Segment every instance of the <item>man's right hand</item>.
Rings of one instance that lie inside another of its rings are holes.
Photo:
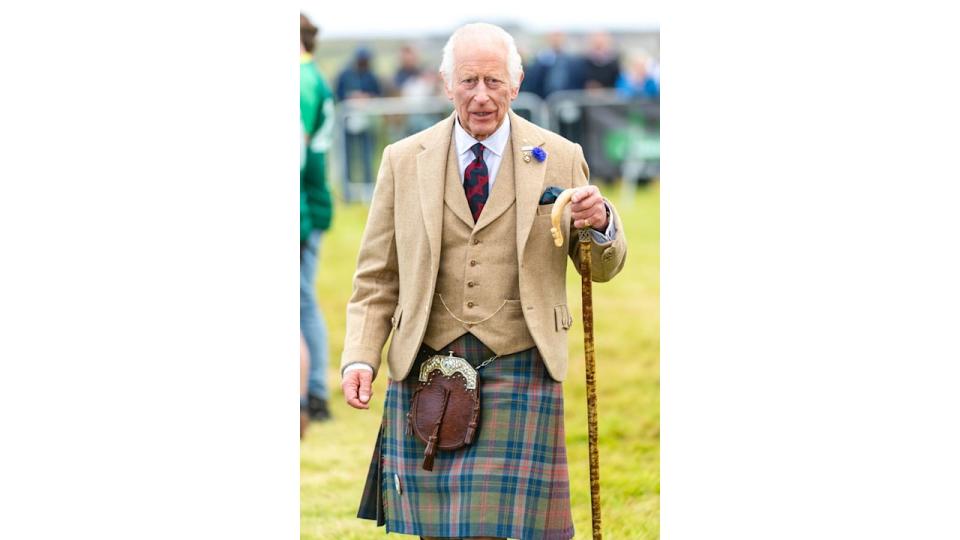
[[[341,387],[347,404],[357,409],[369,409],[369,402],[372,395],[372,383],[373,375],[369,370],[363,369],[349,371],[345,374],[341,383]]]

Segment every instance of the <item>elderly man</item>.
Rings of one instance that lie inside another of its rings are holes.
[[[347,308],[347,326],[342,362],[342,389],[349,406],[369,409],[372,379],[379,373],[382,346],[393,332],[388,355],[389,381],[382,423],[358,517],[375,519],[389,531],[435,538],[569,539],[573,537],[563,424],[562,382],[567,372],[567,333],[572,321],[565,298],[566,255],[576,258],[576,242],[569,242],[571,228],[593,228],[593,281],[609,281],[624,265],[626,246],[622,226],[614,209],[588,181],[588,169],[580,147],[517,116],[510,109],[523,77],[521,61],[512,37],[498,26],[476,23],[456,29],[444,48],[440,71],[456,112],[440,123],[385,148],[355,273],[353,293]],[[479,425],[475,439],[463,449],[437,451],[430,470],[425,470],[425,443],[409,431],[408,416],[423,361],[436,354],[460,356],[478,371],[480,401]],[[554,247],[549,231],[552,203],[560,189],[578,187],[565,216],[569,221],[566,250]]]

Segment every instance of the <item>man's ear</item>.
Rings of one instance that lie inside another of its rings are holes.
[[[454,97],[452,90],[450,90],[450,86],[446,75],[442,76],[443,89],[446,95],[449,100],[453,101]]]
[[[522,87],[522,82],[524,78],[524,74],[522,71],[517,85],[513,90],[512,88],[512,96],[511,100],[516,99],[520,90],[521,85]]]

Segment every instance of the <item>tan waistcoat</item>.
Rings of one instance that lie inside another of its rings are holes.
[[[521,305],[515,236],[517,226],[515,180],[511,141],[507,146],[494,184],[478,221],[474,225],[460,175],[455,143],[451,142],[445,173],[442,238],[439,271],[424,342],[430,348],[438,350],[469,331],[498,355],[507,355],[534,347],[535,343],[527,327]]]

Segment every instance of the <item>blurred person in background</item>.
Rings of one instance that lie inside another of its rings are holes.
[[[584,62],[583,57],[566,51],[566,35],[561,32],[552,32],[547,35],[548,48],[540,52],[525,78],[530,84],[524,84],[521,90],[535,93],[545,100],[558,91],[582,90],[584,82]],[[552,105],[558,119],[558,127],[560,135],[574,142],[580,143],[584,142],[584,126],[583,109],[573,100],[566,99]]]
[[[412,45],[406,44],[400,50],[400,57],[399,66],[393,77],[393,92],[395,96],[406,98],[409,104],[410,112],[405,118],[400,118],[398,126],[402,131],[403,136],[410,135],[428,127],[444,116],[442,115],[421,113],[416,110],[420,106],[427,105],[430,100],[438,95],[439,86],[437,74],[422,68],[418,52]]]
[[[382,96],[381,86],[377,77],[373,72],[371,67],[372,61],[372,51],[363,45],[356,49],[351,63],[342,70],[338,77],[336,93],[339,100],[360,99]]]
[[[533,64],[527,71],[521,90],[534,93],[544,99],[554,92],[562,90],[575,90],[583,88],[584,67],[582,58],[566,51],[566,35],[561,32],[550,32],[547,37],[548,47],[537,54],[536,58]]]
[[[574,227],[587,230],[592,242],[592,280],[611,280],[624,266],[626,242],[619,216],[597,187],[588,184],[589,172],[581,147],[521,118],[510,109],[525,75],[512,36],[497,26],[479,23],[458,28],[444,47],[440,70],[454,113],[429,128],[386,147],[359,252],[352,295],[348,303],[341,368],[343,397],[352,408],[370,409],[373,379],[380,373],[382,348],[392,333],[387,359],[389,378],[381,425],[357,516],[386,525],[386,531],[432,538],[509,538],[566,540],[574,537],[565,446],[562,382],[567,375],[568,331],[572,322],[566,299],[567,258],[579,259]],[[406,429],[423,361],[449,351],[477,369],[480,425],[470,446],[433,455],[432,470],[424,470],[425,444]],[[566,250],[553,246],[550,211],[561,189],[576,187],[572,202],[564,214]]]
[[[333,95],[312,57],[318,30],[307,17],[301,14],[300,111],[304,132],[305,160],[301,168],[300,191],[300,329],[309,351],[310,367],[307,398],[306,406],[310,419],[320,421],[329,419],[327,374],[328,358],[327,327],[316,300],[316,274],[321,242],[324,232],[330,227],[333,210],[332,199],[326,178],[326,156],[331,140],[334,116]]]
[[[616,82],[615,87],[618,93],[622,96],[629,99],[648,99],[659,100],[659,85],[658,70],[654,61],[646,54],[641,52],[629,55],[625,68]]]
[[[373,127],[368,116],[361,114],[351,114],[345,119],[344,132],[345,159],[344,176],[344,200],[350,202],[356,198],[350,185],[359,182],[368,190],[372,190],[373,180],[372,166],[374,139]],[[357,48],[351,61],[339,74],[336,86],[336,98],[341,101],[360,101],[375,97],[382,97],[383,91],[380,82],[372,70],[372,51],[362,46]],[[360,177],[355,173],[359,170]]]
[[[436,73],[425,71],[408,79],[403,87],[402,96],[408,99],[412,107],[427,105],[438,96],[438,90],[441,86],[439,78]],[[407,116],[406,127],[406,136],[428,128],[446,115],[442,113],[418,113],[412,112]]]
[[[620,53],[615,49],[612,36],[608,33],[603,31],[591,34],[588,39],[589,45],[584,57],[584,87],[589,90],[594,89],[613,88],[620,75]]]
[[[402,46],[400,50],[400,62],[393,78],[394,95],[401,95],[404,85],[412,78],[419,77],[423,71],[420,65],[419,56],[413,46],[408,44]]]

